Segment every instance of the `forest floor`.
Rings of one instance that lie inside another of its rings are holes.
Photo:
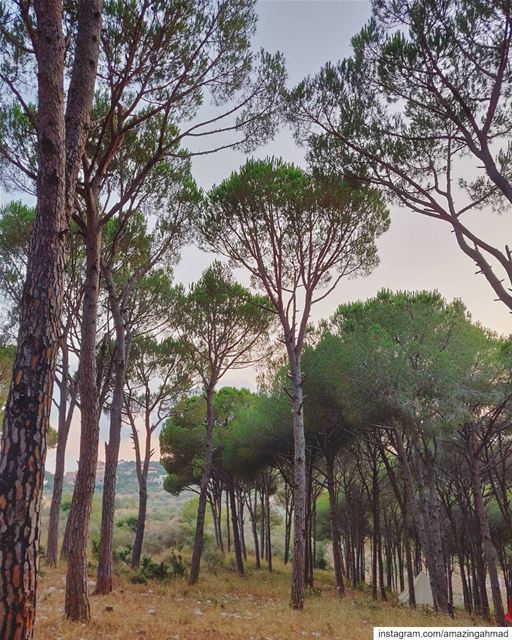
[[[90,596],[92,621],[89,625],[67,622],[63,616],[65,571],[64,566],[53,569],[42,567],[39,591],[36,638],[42,640],[218,640],[224,639],[257,640],[315,640],[371,640],[374,626],[442,626],[483,625],[483,621],[458,612],[454,619],[427,611],[413,611],[392,603],[373,602],[369,593],[363,590],[349,591],[341,602],[336,599],[331,572],[318,572],[315,590],[308,594],[303,612],[293,611],[288,605],[289,572],[279,564],[274,572],[248,570],[247,577],[241,578],[231,571],[222,570],[216,575],[203,574],[195,587],[189,587],[184,579],[175,579],[169,583],[131,584],[126,578],[117,577],[113,593],[108,596]],[[92,592],[94,573],[90,573],[90,588]]]

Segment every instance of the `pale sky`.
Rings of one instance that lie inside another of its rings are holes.
[[[507,334],[512,331],[512,319],[504,304],[494,301],[495,295],[483,277],[475,274],[474,264],[458,249],[454,236],[445,224],[404,210],[392,210],[391,228],[379,241],[380,265],[367,278],[342,281],[336,290],[314,309],[313,321],[329,316],[341,303],[373,296],[383,287],[398,290],[438,289],[448,300],[458,297],[462,299],[475,319],[491,329]],[[350,38],[358,32],[370,15],[369,2],[347,0],[260,0],[258,7],[259,25],[255,45],[271,52],[278,50],[285,54],[290,87],[309,74],[314,74],[327,60],[335,61],[350,54]],[[206,188],[226,177],[244,162],[245,156],[239,152],[225,151],[214,156],[197,158],[193,162],[194,175],[199,184]],[[512,244],[509,215],[498,217],[488,212],[481,212],[475,218],[476,229],[484,231],[488,239],[499,245]],[[298,164],[304,164],[303,150],[296,146],[289,132],[283,131],[272,143],[258,150],[253,156],[262,157],[273,155]],[[212,258],[194,248],[187,248],[176,271],[177,280],[187,283],[197,280]],[[79,446],[78,420],[75,418],[68,445],[67,469],[75,469]],[[227,375],[224,384],[255,387],[255,372],[251,369]],[[127,431],[122,440],[121,458],[133,458]],[[103,442],[108,432],[107,420],[103,419],[100,448],[100,458],[104,450]],[[54,452],[49,452],[48,470],[54,467]]]

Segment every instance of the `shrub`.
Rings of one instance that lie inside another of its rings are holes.
[[[127,545],[123,547],[115,547],[113,552],[114,560],[116,560],[127,563],[129,562],[132,554],[133,549],[132,545]]]
[[[149,581],[153,580],[155,581],[166,582],[175,577],[183,577],[187,575],[187,567],[180,553],[172,551],[167,562],[153,562],[150,557],[144,556],[139,567],[136,571],[129,574],[130,581],[135,584],[145,584]]]
[[[129,516],[118,521],[117,520],[116,526],[119,528],[126,528],[132,532],[136,532],[138,524],[138,520],[137,516]]]
[[[186,577],[188,572],[186,563],[185,563],[181,554],[176,552],[177,551],[172,550],[169,559],[170,566],[173,577]]]
[[[325,542],[321,542],[317,544],[316,550],[315,563],[315,568],[322,570],[328,570],[329,564],[327,558],[327,546]]]
[[[219,550],[211,544],[207,544],[204,548],[202,558],[205,567],[208,573],[215,575],[222,569],[224,568],[224,554]]]

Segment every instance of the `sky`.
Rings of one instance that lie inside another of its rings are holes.
[[[397,290],[438,289],[446,299],[462,298],[475,320],[490,328],[504,334],[512,333],[512,319],[504,304],[494,301],[495,296],[483,276],[475,274],[475,265],[458,249],[454,236],[445,224],[408,211],[395,208],[391,212],[391,228],[378,241],[380,264],[368,277],[343,281],[328,298],[315,307],[312,321],[330,316],[340,303],[372,297],[382,288]],[[280,51],[285,55],[290,87],[307,75],[316,73],[325,62],[338,60],[350,54],[350,40],[364,24],[370,15],[370,4],[362,0],[260,0],[257,5],[259,24],[254,47],[262,47],[270,52]],[[222,180],[246,160],[241,152],[225,151],[214,155],[194,158],[193,173],[199,184],[205,189]],[[495,244],[502,245],[510,238],[510,218],[506,215],[500,217],[485,211],[474,215],[473,226]],[[282,130],[274,141],[253,153],[255,157],[278,156],[304,166],[304,150],[296,145],[290,132]],[[213,258],[194,247],[186,247],[176,271],[176,279],[187,284],[197,279]],[[256,373],[252,368],[227,374],[223,384],[254,387]],[[78,420],[74,419],[68,446],[67,469],[76,469],[79,446]],[[121,444],[121,458],[132,459],[131,442],[126,431]],[[102,419],[100,453],[108,431],[107,419]],[[53,469],[55,452],[49,452],[48,469]]]

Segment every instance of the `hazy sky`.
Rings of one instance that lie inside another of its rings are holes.
[[[329,298],[315,307],[313,320],[329,316],[340,303],[372,296],[381,288],[417,290],[422,289],[437,289],[449,300],[459,297],[464,301],[475,319],[485,325],[502,333],[511,333],[512,319],[504,304],[492,301],[496,297],[483,277],[475,275],[475,266],[459,249],[447,225],[403,210],[392,210],[391,229],[379,241],[380,264],[369,277],[342,282]],[[281,51],[286,59],[290,85],[315,72],[328,60],[336,60],[350,54],[350,39],[363,25],[369,16],[369,3],[364,1],[280,0],[260,0],[258,7],[259,25],[255,45],[271,52]],[[214,156],[195,159],[193,166],[195,176],[201,186],[208,187],[226,177],[245,160],[243,154],[227,151]],[[490,240],[502,245],[511,237],[509,216],[497,217],[483,211],[475,217],[475,228],[484,231]],[[291,133],[283,131],[277,139],[254,154],[259,157],[274,155],[300,164],[304,164],[303,151],[294,144]],[[186,250],[176,272],[177,279],[187,283],[196,280],[212,258],[193,248]],[[76,419],[68,444],[67,469],[76,468],[79,446]],[[254,386],[254,371],[248,370],[227,375],[224,383]],[[131,443],[126,432],[122,445],[121,457],[131,458]],[[54,466],[54,452],[49,452],[48,469]],[[107,424],[103,419],[102,440],[107,437]],[[101,441],[100,456],[104,448]]]

